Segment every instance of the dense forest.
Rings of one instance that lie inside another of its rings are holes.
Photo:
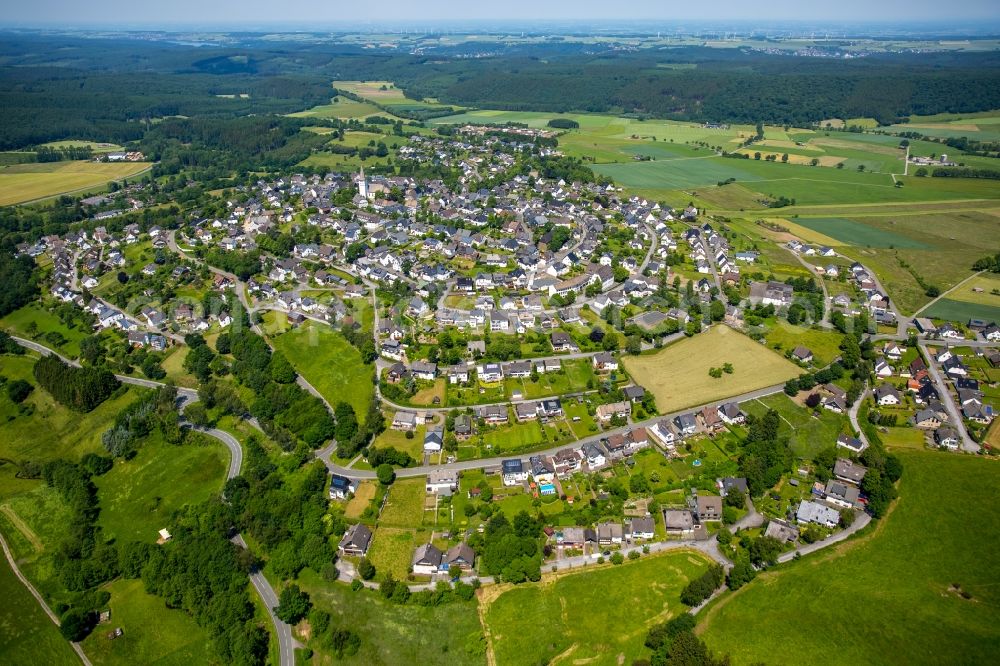
[[[683,119],[788,124],[813,122],[832,117],[873,117],[886,124],[913,114],[977,111],[1000,108],[1000,61],[994,53],[941,53],[881,55],[847,61],[764,54],[741,49],[681,48],[657,51],[587,53],[576,44],[507,47],[494,57],[469,58],[445,49],[432,55],[413,55],[327,43],[264,42],[248,35],[230,36],[229,44],[206,57],[204,49],[176,44],[125,39],[82,39],[66,36],[20,34],[6,35],[0,47],[0,104],[6,112],[0,131],[0,151],[69,137],[118,142],[138,141],[162,119],[179,116],[218,119],[288,113],[328,101],[333,80],[393,80],[412,98],[435,97],[447,104],[512,110],[609,112]],[[174,126],[170,133],[191,131]]]

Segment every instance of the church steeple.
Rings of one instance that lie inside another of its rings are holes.
[[[358,178],[358,191],[360,195],[366,198],[369,198],[369,189],[367,180],[364,171],[363,165],[362,164]]]

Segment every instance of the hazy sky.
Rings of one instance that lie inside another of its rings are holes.
[[[468,0],[384,0],[361,2],[330,0],[168,0],[161,2],[145,2],[141,0],[4,0],[0,23],[76,25],[83,24],[141,24],[149,26],[176,24],[212,24],[240,26],[269,23],[326,26],[341,22],[355,23],[369,21],[376,24],[404,20],[435,21],[481,19],[502,19],[506,21],[614,19],[703,20],[766,20],[844,21],[855,23],[866,21],[912,21],[941,20],[949,23],[1000,19],[1000,2],[996,0],[841,0],[822,2],[818,0],[711,0],[707,2],[668,0],[507,0],[499,2]]]

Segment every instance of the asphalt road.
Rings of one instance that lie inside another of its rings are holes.
[[[614,434],[620,434],[637,427],[648,427],[661,419],[671,419],[681,414],[698,411],[704,407],[716,405],[722,402],[734,401],[739,403],[772,395],[783,391],[785,384],[777,384],[729,398],[659,416],[618,428],[602,432],[580,440],[569,442],[540,451],[533,452],[529,455],[551,455],[562,449],[569,447],[578,447],[591,442],[597,442]],[[435,465],[425,465],[414,467],[396,469],[397,478],[407,478],[423,476],[434,470],[463,471],[478,469],[488,466],[499,465],[502,460],[516,458],[526,458],[527,456],[508,455],[504,456]],[[371,479],[377,477],[373,471],[351,469],[339,465],[331,461],[329,456],[336,446],[330,445],[315,453],[331,472],[353,479]]]
[[[294,650],[296,645],[291,633],[291,627],[274,614],[273,608],[278,605],[277,595],[265,577],[259,572],[253,572],[251,576],[251,581],[267,608],[274,626],[280,649],[280,666],[295,666]],[[194,429],[217,439],[223,443],[232,454],[226,479],[231,479],[239,474],[242,465],[243,455],[242,447],[237,439],[228,433],[217,429],[206,429],[190,426]],[[78,367],[78,362],[73,361],[48,348],[23,338],[12,337],[18,344],[44,355],[54,354],[65,362]],[[186,406],[198,400],[197,391],[178,387],[178,409],[181,414]],[[155,381],[116,375],[120,381],[149,388],[158,388],[166,385]],[[19,576],[40,602],[50,617],[54,616],[37,593],[23,577]],[[73,645],[83,661],[89,666],[89,662],[78,645]],[[240,535],[233,541],[246,549],[246,544]],[[15,566],[15,572],[19,573]]]
[[[941,399],[949,415],[950,425],[956,429],[962,439],[961,450],[969,452],[978,453],[981,447],[972,440],[965,427],[961,414],[956,405],[950,389],[943,377],[934,356],[922,341],[918,346],[926,359],[929,373],[939,391]]]

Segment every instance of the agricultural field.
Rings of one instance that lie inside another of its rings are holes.
[[[977,318],[989,321],[1000,321],[1000,305],[990,305],[956,300],[949,298],[942,298],[926,309],[921,312],[922,316],[938,319],[965,323],[971,318]],[[995,300],[1000,301],[1000,297]]]
[[[332,99],[329,104],[317,106],[307,110],[290,114],[291,117],[306,118],[339,119],[345,120],[352,119],[362,119],[377,115],[385,117],[390,117],[375,105],[338,96]]]
[[[142,162],[128,163],[99,163],[87,161],[63,161],[48,163],[22,164],[0,168],[0,206],[23,203],[67,193],[101,189],[110,181],[132,177],[148,169],[151,164]]]
[[[0,596],[4,601],[0,606],[0,651],[6,663],[13,664],[41,663],[62,666],[72,666],[80,662],[68,643],[61,635],[57,626],[51,621],[28,591],[17,578],[5,557],[0,557]]]
[[[881,227],[874,220],[869,223],[843,218],[821,218],[799,217],[794,221],[797,225],[802,226],[834,239],[838,245],[852,245],[864,247],[883,248],[929,249],[929,246],[917,240]]]
[[[713,651],[730,654],[734,664],[767,663],[804,663],[824,654],[825,664],[868,664],[931,663],[941,654],[954,663],[988,663],[1000,649],[1000,593],[995,584],[1000,572],[993,550],[1000,536],[1000,519],[992,512],[969,511],[968,507],[990,506],[1000,470],[988,460],[931,452],[899,450],[904,467],[898,503],[884,519],[860,537],[762,575],[736,593],[725,595],[699,615],[699,633]],[[759,631],[760,627],[780,627],[780,632]]]
[[[945,295],[952,300],[1000,307],[1000,275],[989,273],[984,273],[970,279]]]
[[[123,147],[117,144],[102,142],[96,142],[87,140],[69,139],[67,140],[56,141],[40,144],[43,147],[59,150],[69,148],[88,148],[94,153],[106,153],[126,150]]]
[[[120,579],[103,586],[111,594],[110,607],[112,614],[111,623],[99,625],[83,643],[84,651],[94,664],[105,664],[111,666],[147,663],[182,666],[212,663],[211,637],[187,613],[168,609],[162,598],[146,593],[141,580]],[[106,632],[120,626],[124,631],[123,637],[110,641],[106,637]]]
[[[331,405],[344,400],[354,408],[359,422],[364,423],[375,390],[372,381],[373,367],[364,364],[358,351],[346,341],[342,335],[325,325],[308,321],[301,326],[285,333],[268,336],[276,349],[281,351],[300,374],[322,394]]]
[[[934,116],[911,116],[908,123],[889,126],[885,131],[894,132],[917,132],[927,136],[944,138],[953,137],[966,137],[973,140],[982,141],[1000,141],[1000,112],[992,111],[986,112],[959,114],[938,114]],[[943,152],[950,152],[948,146],[942,145],[939,150]]]
[[[861,213],[843,212],[851,217],[812,215],[812,208],[799,208],[807,213],[773,220],[806,242],[835,246],[838,252],[875,270],[890,296],[905,314],[911,314],[932,300],[917,280],[915,274],[944,292],[972,276],[972,265],[977,259],[1000,250],[1000,218],[995,214],[999,209],[990,201],[962,205],[949,213],[943,208],[929,205],[925,211],[916,206],[905,208],[891,206],[878,213],[874,208],[864,207]],[[1000,302],[991,292],[1000,282],[984,275],[962,285],[946,298],[991,306]],[[775,240],[785,240],[774,234],[767,234]],[[978,293],[972,292],[973,286],[984,290]]]
[[[488,628],[488,639],[497,664],[532,663],[549,663],[571,658],[582,663],[608,665],[627,663],[650,656],[643,644],[648,628],[687,610],[679,599],[680,591],[689,580],[701,574],[709,562],[699,553],[688,551],[673,551],[617,566],[607,565],[602,569],[584,572],[580,571],[546,578],[541,583],[491,589],[483,596],[481,612]],[[593,590],[601,590],[601,606],[607,612],[595,612]]]
[[[112,470],[95,480],[100,495],[101,507],[99,523],[106,535],[125,541],[135,540],[153,542],[157,539],[157,530],[168,526],[171,513],[187,504],[197,504],[222,488],[228,467],[229,451],[214,439],[197,437],[196,441],[180,446],[165,444],[158,433],[154,433],[147,440],[134,458],[127,461],[118,461]]]
[[[673,344],[654,354],[623,358],[623,364],[636,383],[644,387],[655,395],[657,407],[661,413],[667,413],[782,383],[802,372],[800,368],[776,353],[767,351],[765,347],[745,336],[725,326],[716,326],[708,331]],[[709,378],[708,371],[714,367],[720,367],[727,362],[734,366],[734,374],[725,374],[719,379]]]
[[[357,655],[336,659],[327,650],[326,646],[310,640],[306,643],[316,651],[311,663],[324,665],[341,664],[352,666],[384,664],[425,664],[429,666],[486,666],[485,647],[475,601],[465,602],[458,601],[438,606],[425,607],[414,604],[400,605],[383,600],[376,592],[365,590],[354,592],[347,585],[324,581],[309,569],[303,571],[297,582],[310,596],[315,607],[330,613],[332,626],[349,628],[361,637],[361,647]]]
[[[389,81],[333,81],[333,87],[337,90],[342,90],[353,94],[386,108],[390,111],[397,110],[404,112],[411,112],[429,109],[434,110],[448,108],[432,100],[416,100],[407,98],[402,90]]]

